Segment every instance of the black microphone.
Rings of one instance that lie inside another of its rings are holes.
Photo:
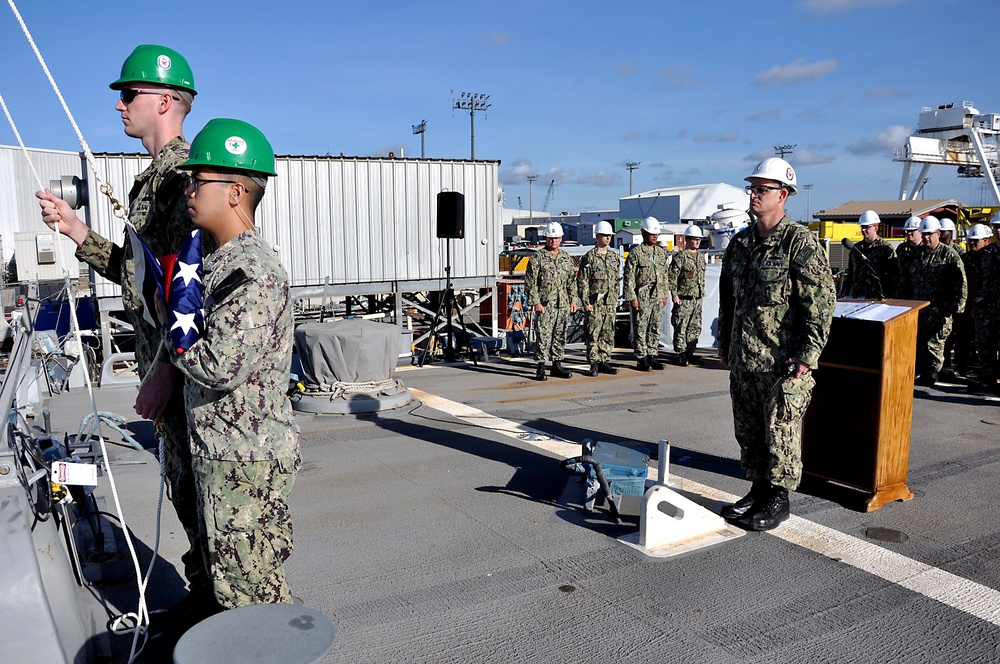
[[[868,258],[857,246],[854,242],[847,238],[843,238],[841,242],[844,247],[850,251],[856,252],[863,261],[868,262]]]

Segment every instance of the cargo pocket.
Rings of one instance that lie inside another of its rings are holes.
[[[760,304],[765,305],[774,305],[781,304],[787,301],[788,297],[787,289],[788,285],[788,271],[786,267],[783,266],[779,267],[762,267],[759,272],[759,282]]]

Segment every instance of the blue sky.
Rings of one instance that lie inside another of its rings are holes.
[[[814,184],[813,193],[792,198],[788,213],[795,218],[851,200],[896,198],[903,167],[891,155],[915,126],[921,107],[968,99],[982,113],[1000,112],[1000,80],[993,43],[1000,18],[1000,3],[959,0],[798,0],[774,3],[641,1],[627,2],[343,2],[292,0],[281,2],[83,2],[19,0],[18,6],[93,151],[140,152],[141,145],[123,134],[108,83],[117,77],[122,61],[138,43],[162,43],[187,56],[200,92],[186,126],[189,139],[212,117],[238,117],[259,126],[279,154],[420,155],[420,139],[410,127],[426,119],[426,155],[437,159],[470,157],[469,112],[452,110],[453,99],[464,91],[490,94],[490,109],[475,116],[475,157],[498,160],[508,207],[529,206],[528,174],[539,175],[533,189],[534,207],[539,210],[550,182],[556,180],[549,212],[613,209],[630,188],[626,161],[641,162],[633,174],[633,190],[723,181],[739,186],[761,156],[770,156],[775,145],[792,144],[800,184]],[[0,7],[0,89],[28,146],[77,150],[77,140],[8,6]],[[933,167],[926,198],[953,197],[971,205],[983,202],[982,181],[956,178],[953,169]],[[0,144],[17,143],[8,125],[0,118]]]

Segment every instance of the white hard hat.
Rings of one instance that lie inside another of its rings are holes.
[[[992,234],[987,226],[983,224],[975,224],[970,229],[967,235],[967,239],[972,240],[982,240],[990,238]]]
[[[920,224],[919,231],[923,234],[933,233],[941,230],[941,225],[937,218],[931,215],[929,215],[922,219]]]
[[[876,212],[872,210],[865,210],[860,216],[859,221],[859,225],[863,227],[880,224],[880,218]]]
[[[955,223],[950,219],[946,218],[942,218],[940,221],[940,231],[949,231],[954,232],[956,229]]]
[[[693,224],[687,227],[684,232],[684,237],[699,238],[703,238],[704,236],[702,229],[698,226]]]
[[[993,216],[990,222],[990,224],[1000,224],[1000,210],[993,215]]]
[[[668,237],[665,235],[661,235],[658,239],[658,243],[660,246],[665,248],[668,247],[669,241]]]
[[[650,234],[657,235],[660,233],[660,222],[654,216],[648,216],[642,221],[641,230]]]
[[[903,229],[905,231],[909,231],[920,230],[921,220],[920,216],[913,215],[908,218],[904,224]]]
[[[595,230],[595,234],[600,235],[614,235],[614,231],[612,225],[607,221],[602,220],[596,225]]]
[[[558,222],[550,222],[546,225],[545,232],[545,237],[563,237],[563,230],[562,225]]]
[[[789,163],[783,159],[776,157],[769,157],[760,162],[751,174],[744,179],[750,183],[751,178],[758,178],[772,180],[779,183],[789,190],[789,195],[793,195],[797,193],[797,180],[795,171]]]

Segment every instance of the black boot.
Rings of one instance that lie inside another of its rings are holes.
[[[545,363],[538,363],[536,370],[535,380],[540,381],[546,381],[547,377],[545,371]]]
[[[611,375],[616,375],[620,372],[618,369],[605,362],[601,362],[598,366],[598,372]]]
[[[930,370],[925,373],[921,374],[921,376],[914,381],[916,385],[928,387],[933,387],[937,383],[938,377],[938,373]]]
[[[572,372],[563,369],[561,365],[561,361],[553,361],[550,373],[553,377],[568,379],[572,377]]]
[[[753,483],[749,493],[739,500],[732,504],[725,506],[721,511],[721,515],[724,519],[732,521],[737,520],[746,515],[755,513],[756,510],[754,506],[767,495],[767,491],[770,487],[769,483],[765,481],[757,481]]]
[[[765,502],[761,503],[761,507],[750,519],[750,529],[758,531],[767,531],[776,527],[789,516],[790,509],[787,490],[780,487],[771,487],[771,491]]]
[[[636,368],[638,371],[647,372],[652,371],[647,357],[643,357],[638,359]]]
[[[649,366],[653,369],[659,370],[663,370],[666,366],[656,358],[652,356],[648,357],[648,362]]]
[[[688,351],[687,356],[688,362],[693,365],[699,365],[699,366],[704,364],[704,360],[700,357],[696,355],[694,351]]]
[[[688,357],[686,353],[678,353],[677,362],[679,366],[685,367],[689,365]]]
[[[599,363],[591,363],[590,369],[583,374],[592,377],[596,377],[599,372]]]

